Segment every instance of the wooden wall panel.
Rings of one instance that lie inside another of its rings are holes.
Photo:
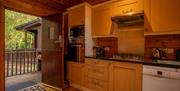
[[[0,45],[0,91],[4,91],[5,89],[4,90],[5,84],[4,69],[4,8],[2,4],[0,2],[0,42],[1,40]]]
[[[180,35],[153,35],[151,36],[146,36],[145,39],[145,56],[144,54],[145,59],[151,59],[152,55],[152,49],[155,48],[160,48],[173,49],[174,51],[174,53],[168,53],[165,55],[167,56],[162,59],[173,60],[177,59],[176,58],[176,51],[179,50],[180,50]]]

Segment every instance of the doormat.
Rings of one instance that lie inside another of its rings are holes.
[[[41,86],[39,85],[34,85],[36,86],[33,86],[23,89],[17,91],[48,91],[46,90]]]
[[[29,87],[36,85],[38,83],[36,83],[32,81],[26,81],[24,82],[15,84],[7,86],[6,87],[6,91],[17,91],[17,90]]]
[[[63,91],[46,85],[40,84],[38,84],[36,85],[22,89],[16,91]]]

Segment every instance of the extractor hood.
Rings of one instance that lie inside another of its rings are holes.
[[[114,16],[111,17],[111,20],[116,23],[125,24],[129,24],[142,23],[144,22],[144,15],[143,11],[139,11],[141,12],[131,12],[127,13]]]

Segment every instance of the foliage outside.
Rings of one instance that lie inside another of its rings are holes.
[[[12,11],[8,10],[5,10],[5,46],[6,50],[9,49],[9,50],[20,49],[25,48],[25,37],[24,32],[16,30],[15,27],[22,24],[26,23],[33,20],[37,18],[37,17],[25,14]],[[33,34],[28,33],[27,38],[27,48],[30,48],[31,47],[32,35]]]

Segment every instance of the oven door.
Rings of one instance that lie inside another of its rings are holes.
[[[70,45],[68,51],[69,49],[68,54],[68,60],[73,61],[79,62],[80,61],[81,53],[81,45]]]

